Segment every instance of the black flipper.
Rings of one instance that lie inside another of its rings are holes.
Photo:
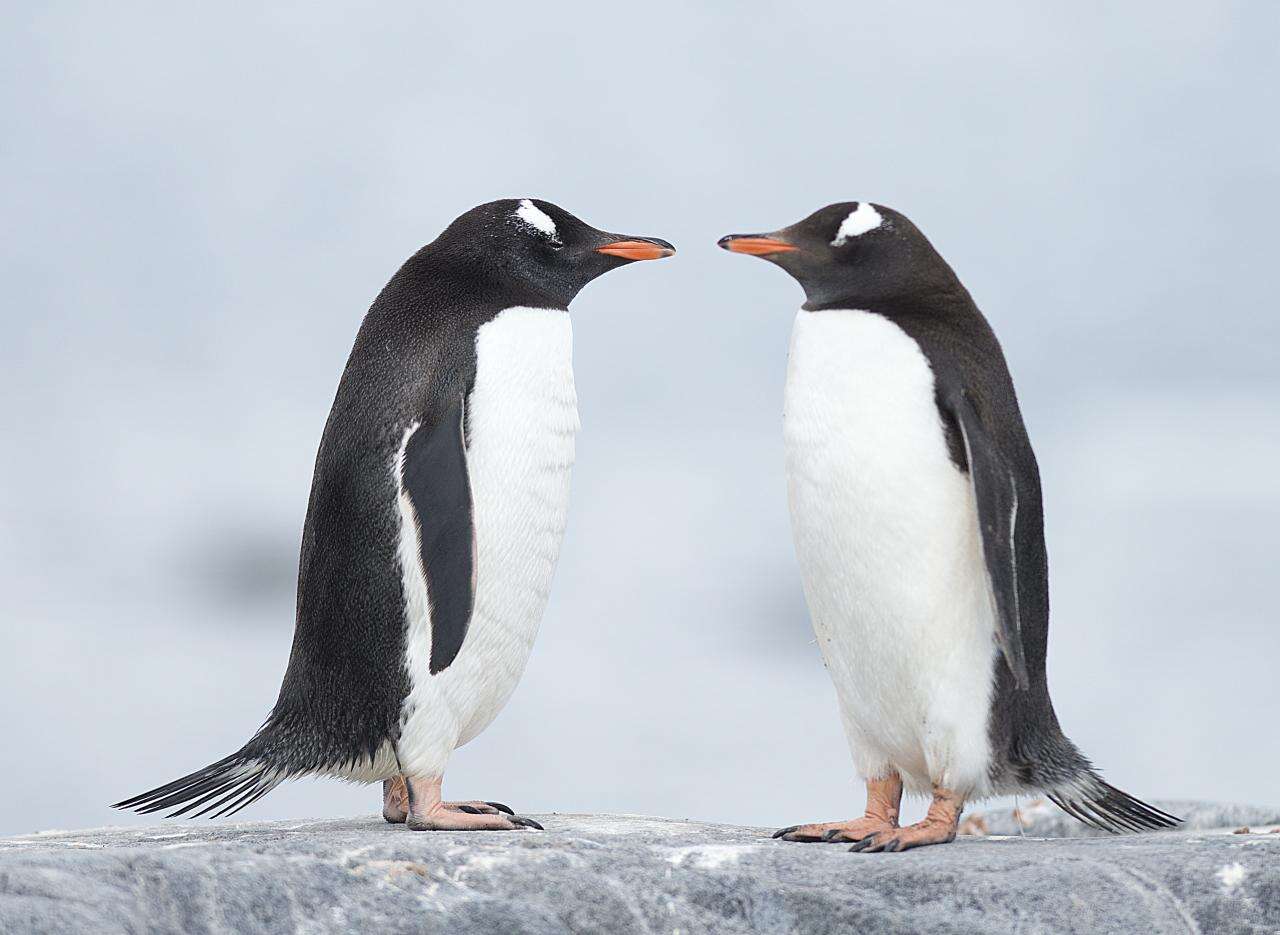
[[[955,417],[963,439],[971,482],[974,489],[984,554],[997,610],[997,640],[1018,688],[1025,690],[1029,685],[1019,604],[1016,534],[1019,496],[1017,477],[985,427],[968,394],[961,391],[949,400],[949,407]]]
[[[475,540],[472,498],[466,458],[464,427],[465,407],[461,397],[435,426],[418,428],[406,442],[401,474],[402,485],[409,498],[418,525],[421,566],[427,582],[431,618],[432,642],[429,670],[433,675],[448,667],[456,657],[464,641],[474,606],[475,592]]]

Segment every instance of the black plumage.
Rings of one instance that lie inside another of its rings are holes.
[[[722,247],[762,256],[790,273],[806,291],[805,310],[860,309],[888,318],[916,342],[932,367],[939,420],[953,464],[971,478],[997,619],[996,637],[1001,658],[995,667],[995,687],[988,725],[992,751],[990,785],[997,792],[1045,791],[1068,813],[1089,824],[1112,831],[1168,827],[1178,820],[1106,784],[1060,728],[1049,694],[1046,677],[1049,588],[1040,474],[1006,361],[996,335],[957,275],[911,220],[891,208],[873,205],[879,223],[859,235],[838,236],[843,222],[862,206],[857,201],[828,205],[794,225],[763,235],[732,235],[721,240]]]
[[[415,430],[404,445],[403,485],[418,517],[420,559],[431,595],[432,641],[429,669],[433,675],[447,668],[462,647],[474,604],[475,557],[472,501],[465,452],[465,398],[461,394],[454,405],[430,431]]]
[[[406,599],[398,557],[399,493],[392,466],[403,447],[402,482],[419,524],[420,560],[431,591],[431,674],[444,670],[462,648],[474,602],[474,526],[466,460],[466,405],[476,378],[476,331],[504,309],[520,306],[566,310],[575,294],[596,276],[627,263],[637,244],[660,256],[672,252],[666,241],[604,233],[549,202],[506,199],[481,205],[458,217],[437,239],[410,256],[382,290],[364,318],[342,376],[318,450],[301,546],[295,631],[290,658],[276,704],[260,729],[239,751],[187,776],[116,804],[147,813],[182,806],[175,814],[230,814],[252,803],[286,779],[308,773],[368,774],[388,746],[394,751],[410,681],[406,669]],[[518,219],[521,206],[553,221],[554,236]],[[631,251],[605,252],[630,243]]]

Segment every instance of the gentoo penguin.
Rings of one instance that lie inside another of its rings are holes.
[[[855,766],[868,788],[866,815],[855,820],[792,826],[774,835],[793,841],[852,841],[854,850],[895,851],[953,840],[964,802],[993,795],[1041,791],[1080,821],[1109,830],[1163,828],[1178,820],[1106,784],[1060,728],[1047,689],[1045,666],[1048,617],[1047,561],[1038,470],[999,341],[957,276],[916,226],[899,212],[865,202],[835,203],[774,234],[725,236],[722,248],[767,259],[795,277],[807,295],[792,332],[784,405],[786,468],[794,540],[815,633],[835,687]],[[897,819],[903,789],[933,796],[925,820],[902,828]]]
[[[359,330],[319,446],[301,547],[295,637],[277,703],[261,729],[240,750],[203,769],[117,804],[145,813],[180,806],[173,815],[230,814],[250,804],[287,779],[313,773],[384,784],[384,818],[418,830],[509,829],[540,826],[497,803],[441,801],[442,778],[451,752],[480,733],[506,704],[526,664],[548,596],[565,524],[578,418],[572,369],[569,303],[591,279],[630,262],[670,256],[674,248],[662,239],[605,233],[547,201],[525,199],[488,202],[461,215],[435,240],[410,257],[375,299]]]

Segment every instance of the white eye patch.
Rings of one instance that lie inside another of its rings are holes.
[[[542,233],[554,242],[559,242],[558,233],[556,226],[552,218],[539,208],[529,199],[523,199],[514,213],[513,217]]]
[[[860,202],[857,208],[853,211],[843,220],[831,245],[835,247],[843,246],[850,237],[857,237],[880,226],[883,222],[883,218],[870,203]]]

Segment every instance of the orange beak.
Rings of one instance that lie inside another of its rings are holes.
[[[719,243],[724,249],[734,252],[756,256],[762,256],[776,253],[796,251],[798,248],[784,241],[765,236],[736,236],[732,235],[722,239]]]
[[[618,241],[596,248],[596,252],[629,260],[652,260],[672,256],[675,252],[673,248],[649,241],[632,239]]]

